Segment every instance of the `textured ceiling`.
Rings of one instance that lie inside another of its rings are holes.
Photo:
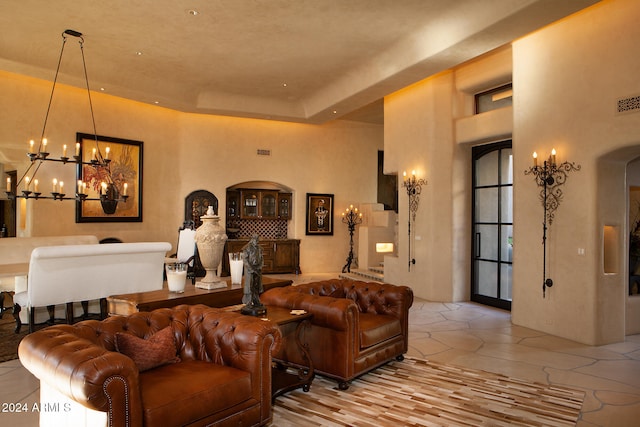
[[[315,123],[341,118],[380,122],[382,115],[382,98],[387,94],[506,44],[517,38],[592,4],[595,0],[184,0],[82,0],[1,0],[0,5],[0,69],[52,80],[57,63],[64,29],[73,29],[84,34],[84,49],[91,89],[130,99],[183,111]],[[84,85],[77,39],[70,37],[66,45],[59,81],[78,86]]]

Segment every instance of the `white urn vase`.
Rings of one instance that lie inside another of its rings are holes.
[[[206,276],[200,280],[201,286],[207,289],[213,289],[227,286],[226,282],[219,277],[217,272],[222,260],[225,243],[228,238],[223,227],[220,224],[220,217],[214,214],[212,206],[209,206],[207,213],[199,218],[202,220],[202,225],[196,230],[195,239],[201,263],[206,272]]]

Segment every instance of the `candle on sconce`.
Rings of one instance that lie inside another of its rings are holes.
[[[414,170],[412,170],[412,178],[415,178],[416,176],[416,171]]]
[[[407,177],[406,171],[403,171],[403,182],[407,181],[406,180],[406,176]]]
[[[128,185],[129,184],[125,183],[123,185],[123,196],[126,196],[127,194]]]
[[[30,178],[27,176],[26,175],[24,180],[25,182],[25,190],[28,191],[29,191],[30,182]]]
[[[78,180],[77,183],[77,193],[79,194],[83,194],[82,189],[83,191],[83,187],[82,184],[83,184],[82,180]]]
[[[82,184],[82,194],[87,194],[86,185],[87,185],[84,181]]]
[[[65,143],[63,146],[62,157],[67,157],[67,146]]]
[[[75,150],[75,156],[79,156],[80,154],[80,143],[76,143]]]
[[[533,154],[533,161],[534,167],[537,167],[537,156],[538,158],[537,152],[534,151]]]
[[[556,151],[554,147],[551,152],[552,162],[553,165],[557,164],[556,163]]]
[[[92,151],[92,160],[96,160],[96,148],[93,148]]]
[[[30,140],[29,145],[30,143],[30,146],[29,153],[33,154],[34,152],[34,140]]]
[[[34,192],[37,193],[39,192],[39,181],[40,180],[36,179],[32,182],[34,182]]]
[[[107,184],[105,182],[101,182],[101,186],[100,195],[101,195],[105,194],[106,196],[107,190]]]
[[[65,182],[61,181],[59,183],[59,193],[63,193],[64,191],[63,192],[64,183]]]
[[[47,152],[47,146],[48,142],[47,138],[43,138],[42,141],[42,150],[43,152]]]
[[[55,177],[52,181],[52,191],[53,193],[57,193],[57,186],[58,182],[56,178]]]
[[[110,151],[110,147],[106,147],[105,152],[106,152],[105,157],[105,159],[109,159]]]
[[[7,177],[6,182],[6,190],[7,192],[11,192],[11,178],[9,177]]]

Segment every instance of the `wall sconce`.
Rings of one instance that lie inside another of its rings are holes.
[[[342,222],[347,224],[350,235],[350,248],[348,256],[345,265],[342,269],[342,273],[349,272],[354,258],[353,247],[354,243],[353,241],[353,237],[356,225],[361,224],[363,216],[362,213],[358,213],[358,209],[353,207],[351,204],[350,207],[346,209],[346,211],[342,213]]]
[[[552,149],[551,154],[548,159],[543,162],[542,166],[538,165],[537,153],[533,152],[533,166],[524,171],[525,175],[533,175],[537,185],[541,188],[539,196],[542,203],[544,212],[543,229],[543,282],[542,286],[544,299],[547,287],[552,287],[553,283],[552,279],[546,277],[546,237],[548,228],[547,223],[551,225],[556,211],[564,194],[561,187],[565,184],[569,172],[574,171],[579,171],[582,167],[566,161],[558,165],[556,161],[556,150]]]
[[[419,204],[422,186],[427,184],[426,180],[422,179],[417,179],[415,169],[410,178],[407,178],[406,172],[403,172],[403,182],[402,186],[406,189],[408,197],[408,206],[409,210],[408,223],[408,255],[409,259],[408,266],[409,272],[411,269],[411,265],[416,263],[411,254],[411,221],[415,222],[415,219]]]

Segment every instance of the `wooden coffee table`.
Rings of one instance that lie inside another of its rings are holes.
[[[160,308],[168,308],[183,304],[195,305],[202,304],[212,307],[224,307],[242,304],[243,285],[232,285],[231,280],[228,276],[225,280],[227,284],[227,288],[208,290],[196,288],[192,283],[187,283],[184,293],[170,293],[165,283],[163,290],[108,296],[107,301],[109,315],[127,315],[141,311],[150,311]],[[272,288],[288,286],[292,284],[291,280],[268,277],[263,277],[262,282],[265,291]]]

